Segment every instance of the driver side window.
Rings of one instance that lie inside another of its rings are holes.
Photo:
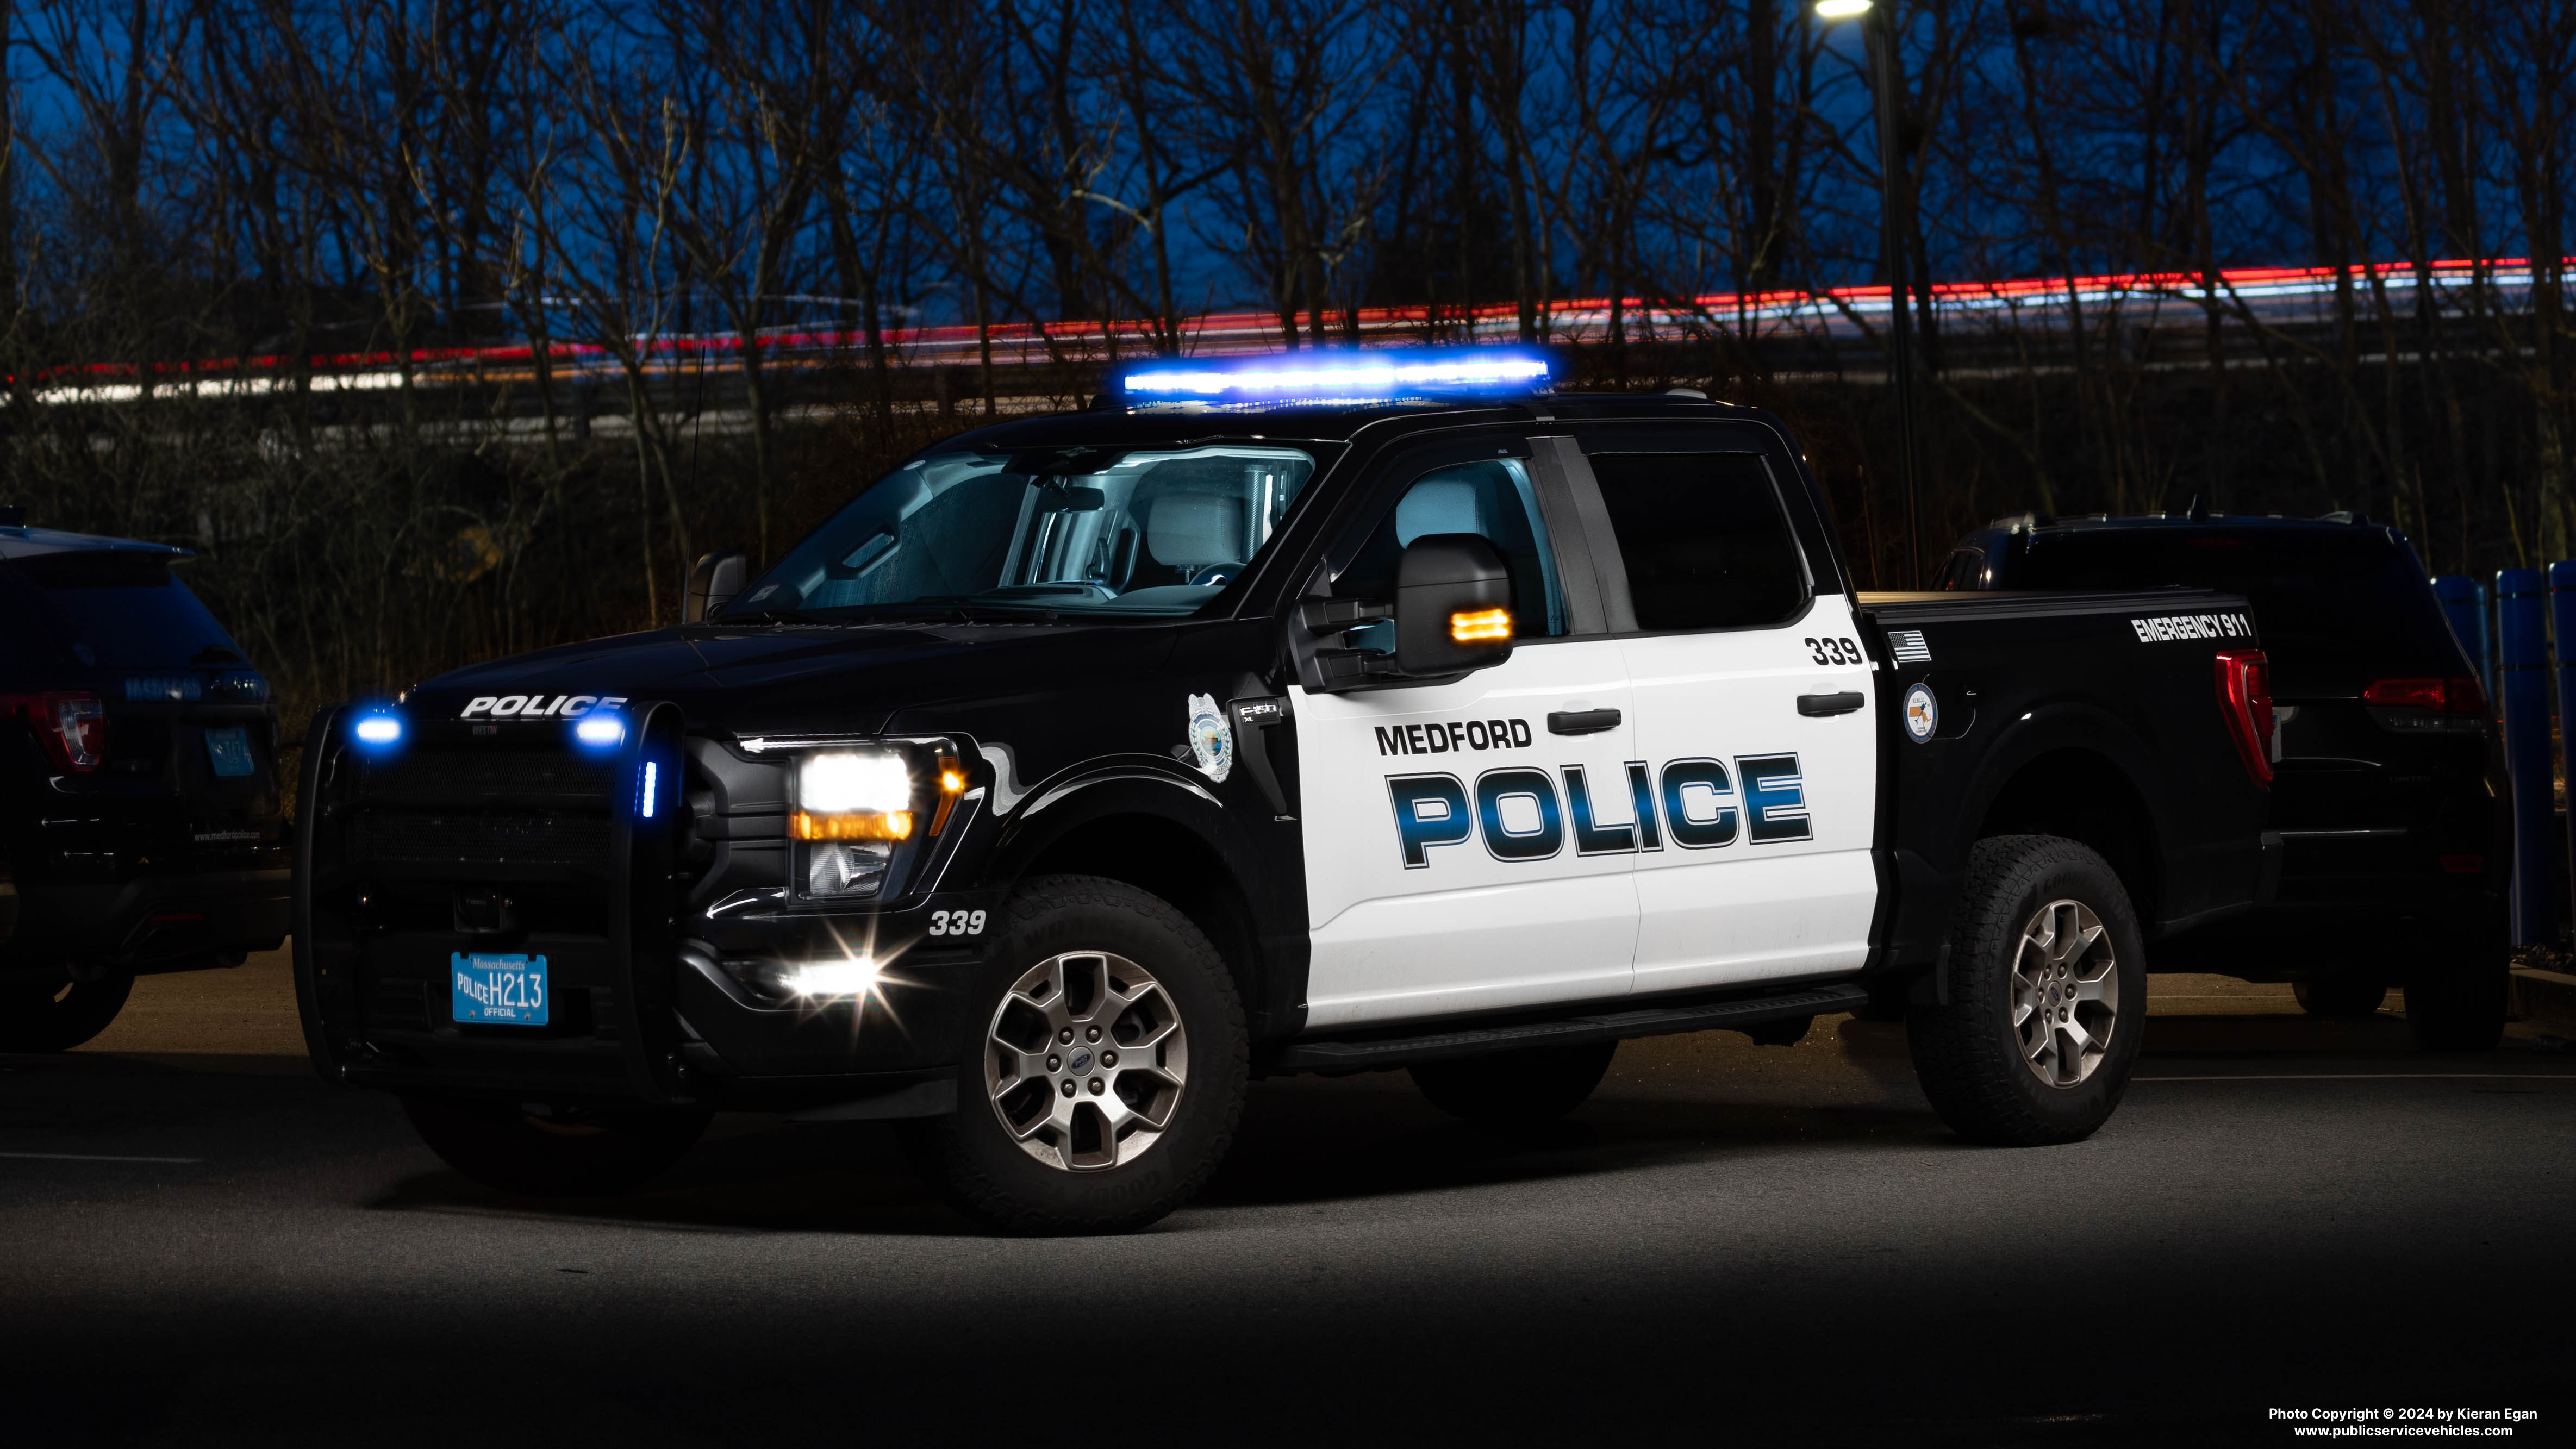
[[[1393,599],[1399,562],[1405,548],[1421,536],[1474,533],[1490,542],[1512,572],[1514,631],[1522,640],[1566,635],[1566,610],[1554,560],[1529,474],[1520,459],[1495,459],[1446,466],[1420,475],[1376,524],[1332,585],[1335,598]],[[1353,632],[1354,647],[1392,649],[1391,624]]]

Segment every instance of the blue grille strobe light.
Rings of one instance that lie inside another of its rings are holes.
[[[1164,359],[1125,368],[1112,395],[1130,409],[1175,410],[1257,409],[1296,406],[1361,406],[1415,403],[1446,403],[1543,394],[1551,385],[1550,363],[1542,353],[1517,348],[1463,347],[1366,350],[1319,349],[1225,359]]]
[[[352,737],[360,746],[381,749],[389,748],[399,743],[404,736],[404,724],[399,716],[383,709],[360,713],[351,726]]]

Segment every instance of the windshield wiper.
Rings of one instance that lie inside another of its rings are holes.
[[[948,622],[1047,622],[1059,619],[1058,611],[1036,606],[976,605],[925,600],[914,606],[883,606],[886,611],[868,614],[867,621],[890,620]]]
[[[829,625],[836,622],[794,609],[770,609],[744,612],[728,612],[699,621],[701,624],[714,626],[780,624]]]

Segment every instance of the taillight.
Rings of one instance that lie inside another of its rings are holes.
[[[102,697],[90,692],[48,692],[0,697],[8,718],[24,719],[52,764],[68,774],[93,771],[105,760],[107,719]]]
[[[2247,772],[2257,784],[2268,786],[2273,779],[2268,744],[2274,728],[2274,715],[2268,680],[2268,660],[2261,651],[2220,652],[2215,658],[2216,680],[2223,715]]]
[[[2473,677],[2446,678],[2396,678],[2376,680],[2367,685],[2362,692],[2363,702],[2374,705],[2423,708],[2446,714],[2484,716],[2489,712],[2488,703],[2479,682]]]

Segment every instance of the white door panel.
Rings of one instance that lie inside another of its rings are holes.
[[[1626,953],[1618,947],[1633,935],[1637,904],[1630,876],[1622,873],[1377,898],[1359,902],[1313,932],[1307,1025],[1311,1028],[1516,1007],[1620,993],[1626,988]]]
[[[1295,696],[1312,952],[1308,997],[1310,1026],[1621,994],[1628,988],[1638,913],[1631,875],[1636,824],[1623,767],[1633,757],[1632,701],[1618,642],[1596,639],[1520,645],[1508,661],[1447,685]],[[1550,733],[1551,712],[1620,710],[1617,726],[1576,736]]]
[[[1744,856],[1726,864],[1685,864],[1663,869],[1641,869],[1636,879],[1641,917],[1636,990],[1645,992],[1854,970],[1863,965],[1877,881],[1866,850],[1767,858]]]
[[[1623,641],[1637,706],[1637,750],[1655,771],[1666,837],[1636,857],[1641,918],[1634,989],[1655,992],[1856,968],[1863,963],[1877,891],[1872,855],[1877,782],[1874,682],[1847,599],[1827,594],[1789,626],[1633,637]],[[1858,693],[1861,707],[1827,717],[1801,714],[1799,697]]]

